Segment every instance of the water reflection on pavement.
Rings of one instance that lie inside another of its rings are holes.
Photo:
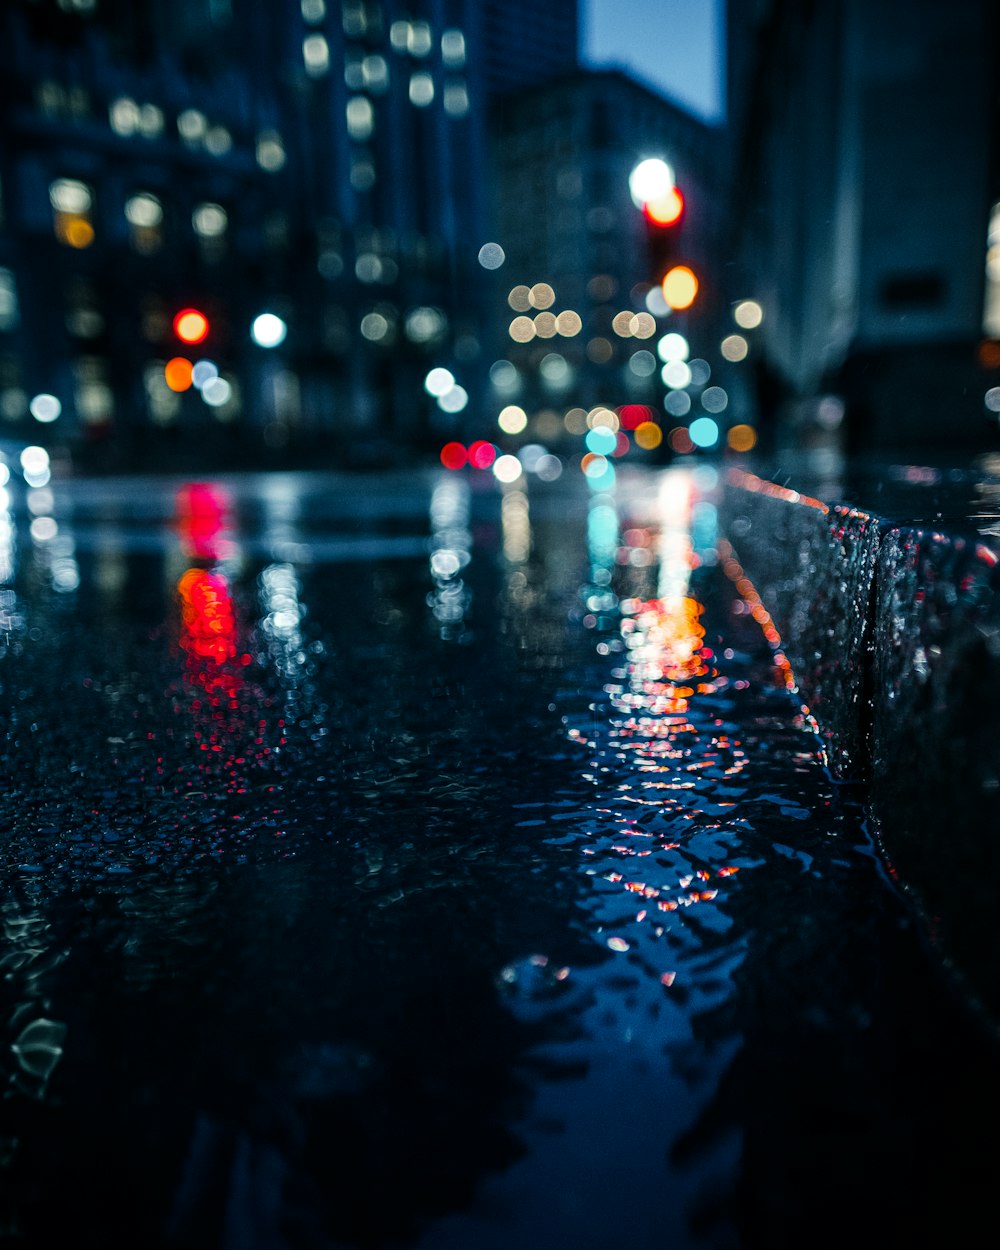
[[[67,1232],[112,1247],[423,1247],[802,1246],[850,1236],[909,1246],[955,1241],[983,1218],[999,1103],[995,1058],[927,962],[871,851],[858,804],[833,786],[772,621],[717,525],[715,472],[708,468],[626,477],[607,495],[567,481],[500,488],[447,472],[405,481],[266,476],[218,483],[64,483],[8,495],[0,526],[0,662],[8,800],[2,812],[6,1112],[0,1145],[0,1224],[10,1246],[64,1245]]]

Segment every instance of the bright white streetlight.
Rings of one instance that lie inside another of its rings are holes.
[[[287,334],[287,325],[282,319],[273,313],[266,312],[257,316],[254,320],[251,327],[251,335],[254,341],[258,346],[266,348],[275,348],[283,342]]]
[[[674,185],[674,174],[670,166],[660,158],[649,158],[640,162],[633,170],[629,179],[630,194],[636,206],[640,208],[648,202],[661,200],[670,192]]]

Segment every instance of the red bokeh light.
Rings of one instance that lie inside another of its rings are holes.
[[[452,441],[443,446],[440,453],[440,459],[445,468],[452,470],[459,470],[467,463],[468,454],[464,445],[458,442]]]
[[[178,339],[185,343],[192,344],[201,343],[207,337],[209,330],[209,323],[207,317],[197,309],[187,308],[178,312],[173,319],[173,330]]]
[[[616,446],[612,454],[616,457],[624,456],[629,450],[631,446],[631,442],[627,434],[622,431],[618,431],[616,437]]]
[[[621,427],[626,430],[635,430],[642,422],[653,421],[655,417],[652,409],[645,405],[637,404],[626,404],[619,409],[618,414]]]
[[[468,447],[468,461],[476,469],[487,469],[494,463],[497,453],[497,449],[492,443],[482,440],[476,440]]]
[[[648,201],[643,204],[643,212],[646,217],[653,225],[665,227],[676,224],[684,213],[684,200],[682,195],[676,187],[672,187],[664,196],[656,200]]]

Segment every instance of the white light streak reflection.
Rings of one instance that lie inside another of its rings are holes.
[[[435,485],[430,502],[429,516],[432,537],[429,562],[434,588],[427,596],[427,603],[438,626],[441,638],[446,641],[464,641],[468,636],[465,621],[472,597],[460,574],[471,560],[472,537],[469,528],[470,495],[467,482],[450,474]]]

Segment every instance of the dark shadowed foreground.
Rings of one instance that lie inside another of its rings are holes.
[[[996,1055],[935,969],[871,849],[856,790],[834,785],[775,628],[717,523],[714,472],[707,467],[622,480],[613,495],[563,481],[497,489],[448,473],[404,481],[261,477],[212,485],[54,485],[43,498],[13,493],[2,534],[3,872],[2,1245],[249,1249],[354,1247],[763,1247],[959,1244],[990,1217],[999,1094]]]

